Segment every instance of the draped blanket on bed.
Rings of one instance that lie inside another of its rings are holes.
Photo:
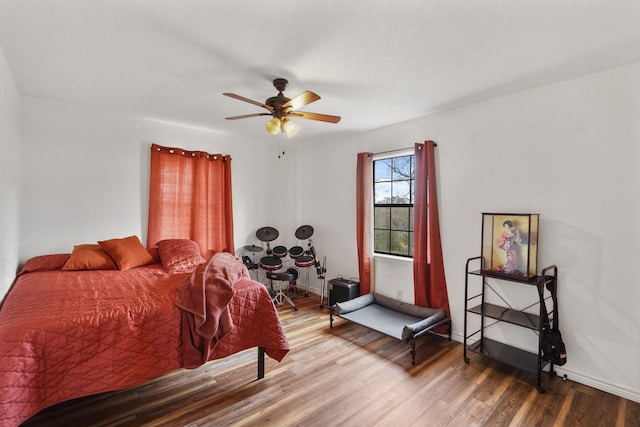
[[[230,333],[234,326],[228,305],[234,294],[233,285],[240,280],[249,278],[248,272],[242,263],[229,253],[222,252],[213,255],[207,263],[199,265],[196,269],[183,283],[178,289],[176,304],[182,311],[182,325],[183,363],[185,368],[194,368],[202,365],[207,361],[220,340]]]
[[[43,408],[65,400],[140,384],[164,373],[183,367],[181,327],[181,311],[176,305],[177,290],[190,274],[167,274],[159,263],[123,271],[112,270],[88,271],[39,271],[21,274],[0,310],[0,425],[17,425]],[[264,347],[268,356],[280,361],[290,349],[276,310],[264,285],[244,277],[238,277],[227,306],[233,325],[207,353],[207,360],[223,358],[240,351],[257,346]]]

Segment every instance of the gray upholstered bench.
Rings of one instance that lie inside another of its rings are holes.
[[[451,322],[442,309],[422,307],[396,300],[376,293],[370,293],[344,302],[336,303],[334,307],[330,307],[330,327],[332,328],[334,314],[345,319],[406,342],[411,345],[411,352],[412,364],[415,364],[415,340],[422,335],[429,333],[441,336],[448,336],[451,340]],[[434,328],[447,324],[447,335],[434,332]]]

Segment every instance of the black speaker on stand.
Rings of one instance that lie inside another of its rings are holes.
[[[329,296],[329,307],[332,308],[336,303],[350,300],[360,296],[360,285],[359,281],[341,278],[336,278],[329,280],[328,292]]]

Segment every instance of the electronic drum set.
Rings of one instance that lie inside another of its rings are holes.
[[[266,256],[261,257],[257,265],[249,256],[243,256],[243,261],[249,270],[258,269],[264,270],[266,278],[269,279],[270,290],[274,303],[280,304],[286,301],[297,311],[297,307],[291,298],[295,296],[297,292],[296,282],[301,268],[306,268],[305,296],[308,296],[309,268],[315,267],[318,277],[322,281],[320,307],[323,307],[325,288],[326,256],[321,266],[311,239],[314,232],[313,226],[305,225],[296,228],[295,237],[299,240],[308,240],[306,251],[302,246],[294,246],[288,249],[284,246],[278,245],[271,248],[271,243],[279,237],[279,231],[272,227],[263,227],[257,230],[256,238],[262,242],[266,243]],[[264,251],[262,247],[254,245],[248,245],[243,248],[253,254]],[[273,281],[289,282],[286,292],[282,286],[278,286],[278,291],[274,290]],[[294,264],[283,271],[283,261],[287,255]]]

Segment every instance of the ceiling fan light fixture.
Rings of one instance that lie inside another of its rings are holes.
[[[288,119],[282,121],[282,130],[285,135],[289,138],[293,137],[300,129],[300,127],[295,123]]]
[[[277,135],[280,131],[281,126],[281,122],[278,118],[274,117],[273,118],[266,122],[265,127],[268,132],[273,135]]]

